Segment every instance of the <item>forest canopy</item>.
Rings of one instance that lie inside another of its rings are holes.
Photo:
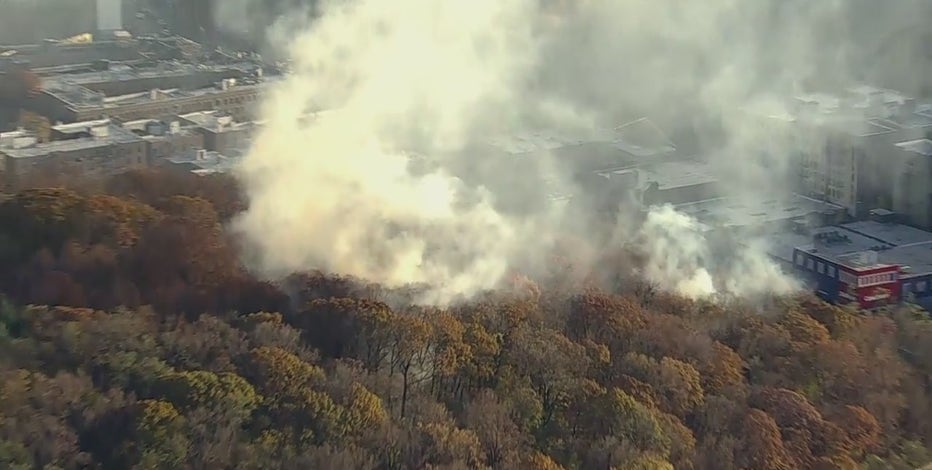
[[[309,272],[273,284],[254,278],[239,260],[236,241],[223,228],[245,205],[235,184],[224,176],[198,177],[146,171],[122,175],[92,189],[34,188],[3,196],[0,212],[0,468],[203,469],[627,469],[650,470],[914,469],[932,460],[932,321],[908,307],[866,315],[803,296],[757,304],[696,302],[670,295],[638,281],[598,282],[570,262],[554,263],[551,272],[532,279],[521,277],[507,288],[444,308],[411,305],[406,293],[327,273]]]

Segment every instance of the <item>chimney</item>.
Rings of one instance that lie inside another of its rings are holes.
[[[152,101],[157,100],[159,97],[159,89],[151,89],[149,94]]]
[[[208,152],[204,149],[198,149],[195,155],[195,159],[198,161],[202,161],[206,159],[206,152]]]

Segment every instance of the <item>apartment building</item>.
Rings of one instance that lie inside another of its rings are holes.
[[[154,119],[145,119],[123,123],[122,127],[136,134],[146,142],[147,161],[150,166],[158,166],[160,162],[189,152],[204,148],[204,136],[194,125],[186,125],[179,119],[165,121]]]
[[[238,122],[233,115],[222,111],[204,111],[179,115],[181,121],[190,125],[203,135],[204,149],[228,155],[247,150],[252,138],[258,127],[255,121]]]
[[[906,161],[895,144],[922,138],[932,130],[932,115],[928,106],[917,106],[916,101],[895,91],[869,87],[856,87],[840,95],[812,94],[797,96],[793,101],[788,113],[779,121],[772,119],[776,132],[787,133],[781,144],[794,153],[788,156],[796,170],[796,190],[804,195],[840,205],[853,217],[863,217],[872,209],[893,206],[895,185]]]
[[[912,224],[926,228],[932,228],[932,139],[918,139],[895,144],[899,152],[896,165],[898,170],[893,182],[893,193],[892,210],[907,220]]]
[[[251,117],[258,102],[264,82],[252,81],[241,84],[234,79],[225,79],[213,87],[192,90],[155,88],[147,91],[116,96],[108,96],[79,85],[65,82],[47,83],[42,93],[30,103],[33,110],[53,121],[76,122],[108,118],[130,121],[148,118],[157,118],[208,110],[218,110],[223,111],[241,120]]]
[[[13,190],[34,178],[67,178],[72,176],[93,177],[105,176],[136,168],[147,166],[146,155],[147,149],[145,141],[131,132],[110,121],[70,124],[71,128],[59,127],[56,132],[69,138],[40,144],[35,137],[27,135],[22,131],[17,131],[18,135],[0,139],[0,157],[2,161],[4,181],[7,189]]]

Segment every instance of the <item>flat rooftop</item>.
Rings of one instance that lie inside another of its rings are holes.
[[[51,126],[51,129],[62,134],[72,134],[84,132],[88,132],[89,128],[101,126],[110,125],[111,123],[110,119],[106,118],[103,119],[62,124]]]
[[[642,118],[617,126],[614,130],[613,146],[637,157],[647,157],[662,154],[668,154],[676,151],[676,147],[672,141],[657,125],[647,118]]]
[[[44,83],[50,84],[65,83],[81,85],[86,84],[127,81],[142,79],[177,77],[206,72],[220,72],[233,70],[243,72],[251,72],[260,67],[256,64],[249,62],[244,62],[229,64],[193,64],[176,61],[159,61],[154,66],[144,67],[139,67],[125,63],[111,63],[107,70],[83,72],[49,76],[44,78]]]
[[[587,144],[604,144],[611,148],[625,152],[636,157],[647,157],[655,155],[672,153],[676,150],[675,146],[660,128],[647,118],[642,118],[611,128],[592,128],[576,133],[554,130],[536,130],[492,137],[487,143],[505,153],[515,155],[540,153]]]
[[[512,155],[516,155],[546,152],[566,147],[580,145],[587,142],[582,139],[573,137],[553,131],[533,131],[531,132],[526,132],[494,137],[488,140],[488,143],[499,150]]]
[[[898,147],[906,151],[918,154],[923,156],[932,157],[932,140],[926,139],[920,139],[894,144]]]
[[[116,125],[108,124],[108,135],[99,137],[83,137],[74,139],[62,140],[45,143],[41,143],[26,147],[11,149],[2,149],[3,153],[11,158],[32,158],[44,156],[54,152],[68,152],[92,148],[104,147],[115,144],[122,144],[134,142],[141,140],[138,136]]]
[[[887,224],[871,221],[862,221],[841,225],[824,227],[814,230],[810,236],[793,233],[774,234],[768,238],[771,255],[792,263],[792,246],[845,265],[853,265],[847,257],[860,253],[876,252],[876,263],[872,266],[899,265],[907,267],[903,277],[932,273],[932,233],[900,224]],[[834,235],[831,239],[814,243],[814,236],[819,233]]]
[[[113,108],[130,105],[158,101],[169,102],[173,100],[201,96],[232,93],[245,90],[261,90],[269,81],[264,81],[253,84],[238,84],[225,90],[215,87],[209,87],[191,90],[170,89],[166,90],[156,90],[156,100],[152,99],[152,91],[108,97],[101,93],[95,92],[77,84],[58,83],[44,88],[44,92],[64,102],[70,107],[77,110],[84,109]]]
[[[750,227],[766,225],[770,223],[801,218],[814,214],[838,213],[845,210],[840,206],[799,195],[791,195],[787,197],[763,200],[727,198],[719,198],[677,205],[676,210],[694,218],[704,225],[711,227]]]
[[[866,236],[889,244],[893,246],[900,246],[927,243],[932,242],[932,233],[916,228],[904,225],[896,224],[887,224],[874,221],[861,221],[840,225],[846,230]]]
[[[225,155],[215,151],[201,151],[197,152],[190,152],[168,159],[171,164],[190,168],[192,173],[199,174],[203,174],[224,173],[232,170],[239,162],[241,158],[237,156],[233,156]],[[202,154],[202,158],[197,158],[198,153]]]
[[[653,163],[635,170],[638,174],[638,182],[639,186],[654,182],[658,184],[660,190],[664,190],[706,184],[717,183],[718,179],[710,163],[699,160],[679,160],[675,161],[665,161]]]
[[[250,129],[257,125],[254,121],[242,122],[235,121],[229,114],[214,110],[204,111],[195,112],[179,115],[181,119],[203,128],[216,132],[225,132]]]

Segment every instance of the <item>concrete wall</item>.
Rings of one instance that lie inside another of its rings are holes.
[[[148,162],[150,166],[156,166],[164,159],[179,155],[189,150],[204,148],[204,136],[197,132],[187,132],[174,135],[168,135],[157,139],[147,140],[147,146]]]
[[[5,185],[8,190],[14,190],[27,183],[30,179],[47,177],[58,178],[66,178],[71,176],[98,177],[114,174],[136,168],[142,168],[147,165],[146,152],[146,143],[141,141],[53,152],[48,154],[29,158],[5,158]]]

